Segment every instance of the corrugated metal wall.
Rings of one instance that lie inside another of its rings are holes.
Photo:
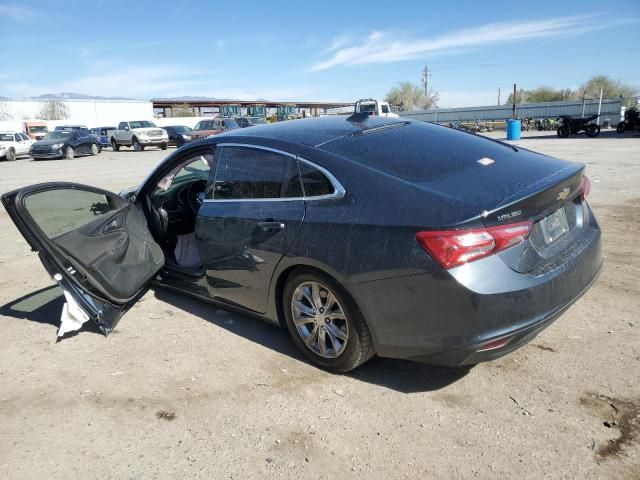
[[[403,117],[430,122],[436,122],[441,123],[471,121],[499,121],[511,118],[512,108],[509,104],[499,106],[468,107],[456,108],[447,108],[406,112],[397,112]],[[583,104],[581,100],[569,101],[523,104],[516,105],[516,117],[521,118],[556,118],[561,115],[582,116]],[[602,124],[607,118],[614,126],[620,119],[622,101],[618,98],[612,99],[603,99],[600,120]],[[589,116],[598,113],[598,100],[584,100],[584,115]]]

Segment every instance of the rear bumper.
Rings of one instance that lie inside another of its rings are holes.
[[[561,315],[595,282],[602,267],[601,236],[596,220],[592,217],[579,248],[568,260],[547,273],[535,277],[513,271],[496,255],[446,271],[386,279],[350,285],[349,289],[368,322],[379,356],[400,358],[452,366],[477,363],[498,358],[526,344]],[[481,351],[487,343],[507,338],[509,342],[491,350]]]

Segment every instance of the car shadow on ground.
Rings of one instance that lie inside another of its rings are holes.
[[[302,353],[297,349],[291,340],[287,330],[266,323],[248,316],[223,310],[212,304],[177,292],[159,287],[154,287],[153,291],[157,299],[179,310],[183,310],[230,332],[301,362],[309,363]],[[368,362],[346,375],[356,380],[381,386],[404,393],[422,392],[439,390],[461,379],[469,373],[471,367],[443,367],[408,361],[375,357]],[[65,300],[62,290],[55,284],[27,294],[0,307],[0,315],[58,327],[61,313]],[[93,322],[86,322],[80,331],[65,335],[65,339],[84,331],[103,335]]]
[[[154,287],[155,297],[159,300],[194,315],[235,334],[299,361],[309,364],[308,360],[294,345],[287,330],[280,328],[245,315],[225,311],[212,304],[193,298],[177,292],[159,287]],[[346,375],[357,380],[381,386],[404,393],[422,392],[439,390],[461,379],[469,373],[472,367],[444,367],[402,360],[375,357],[369,361]]]
[[[0,306],[0,315],[54,326],[58,329],[60,322],[60,318],[65,299],[62,290],[56,285],[51,285],[25,295],[17,299]],[[87,322],[81,330],[102,335],[98,327],[92,322]],[[73,332],[64,336],[65,339],[75,335],[80,332]]]

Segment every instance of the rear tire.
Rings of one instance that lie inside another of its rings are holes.
[[[293,272],[285,285],[282,305],[287,326],[293,341],[312,363],[324,369],[335,372],[347,372],[357,367],[372,357],[375,353],[372,337],[361,312],[349,294],[331,276],[312,270],[300,269]]]
[[[111,142],[111,146],[113,151],[118,152],[120,148],[118,144],[115,139],[112,139]]]
[[[626,128],[625,129],[626,125],[625,122],[619,122],[616,129],[617,133],[621,134],[625,132]]]
[[[74,149],[72,147],[68,146],[65,150],[65,159],[73,159],[75,155]]]
[[[592,124],[588,124],[585,129],[585,133],[588,137],[592,138],[598,136],[599,132],[600,134],[600,129],[598,125]]]
[[[15,161],[17,157],[16,154],[16,152],[14,148],[9,148],[9,149],[6,154],[6,159],[9,161]]]

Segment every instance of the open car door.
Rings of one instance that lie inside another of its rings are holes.
[[[63,290],[67,302],[63,308],[59,335],[78,329],[89,319],[94,320],[106,336],[114,329],[121,316],[139,299],[164,264],[163,251],[150,234],[144,216],[138,207],[116,194],[93,187],[70,183],[55,182],[38,184],[9,192],[2,196],[2,203],[18,229],[39,257],[47,271]]]

